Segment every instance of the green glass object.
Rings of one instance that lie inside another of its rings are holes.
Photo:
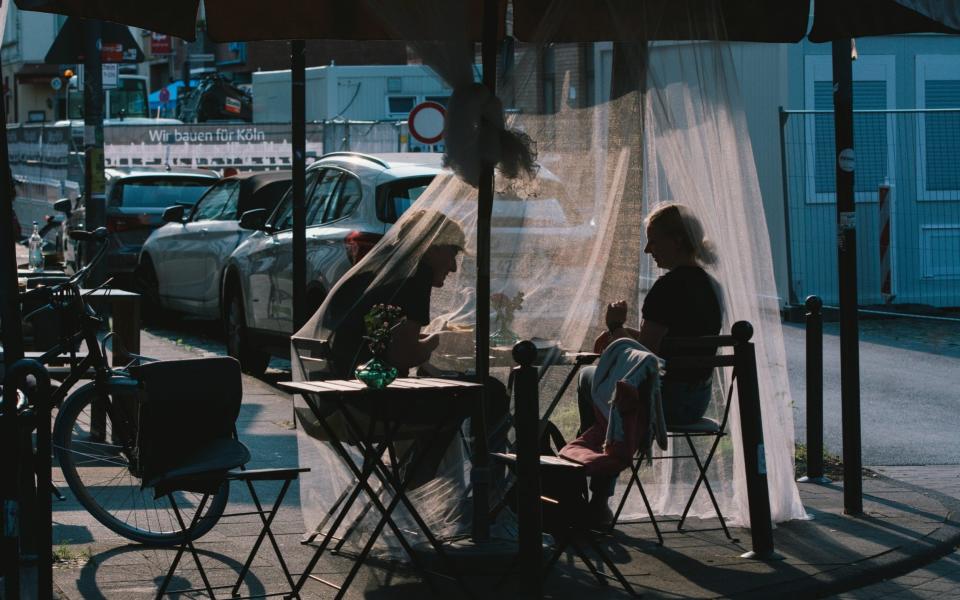
[[[369,387],[376,389],[381,389],[387,386],[397,378],[398,374],[397,368],[391,366],[377,357],[375,357],[355,369],[355,374],[357,378]]]
[[[511,347],[520,340],[519,336],[511,330],[511,320],[504,315],[498,312],[497,322],[498,326],[496,330],[490,334],[490,345],[493,347]]]

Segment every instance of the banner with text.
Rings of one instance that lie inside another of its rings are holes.
[[[232,167],[247,170],[291,168],[291,133],[289,124],[226,125],[121,126],[105,128],[105,160],[108,167],[157,166],[215,168]],[[354,123],[312,123],[306,125],[306,149],[308,163],[329,151],[348,150],[370,153],[396,152],[401,149],[399,126],[395,123]]]

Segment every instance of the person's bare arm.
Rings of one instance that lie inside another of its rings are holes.
[[[394,329],[386,358],[392,365],[402,369],[409,369],[427,362],[439,343],[439,338],[437,334],[421,337],[420,332],[422,325],[407,318]]]
[[[635,330],[630,335],[633,337],[645,347],[655,354],[659,354],[660,350],[660,345],[668,330],[665,325],[642,318],[639,332]]]

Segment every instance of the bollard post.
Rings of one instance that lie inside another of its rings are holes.
[[[805,315],[806,343],[806,452],[807,456],[806,475],[798,479],[798,482],[824,484],[832,481],[824,476],[823,453],[823,338],[822,301],[818,296],[812,295],[806,298],[805,304],[807,311]]]
[[[5,592],[8,598],[20,597],[20,569],[25,556],[22,552],[23,536],[28,535],[37,553],[37,574],[36,597],[40,600],[52,598],[52,558],[51,455],[50,425],[51,415],[49,375],[41,363],[32,359],[21,359],[14,363],[5,374],[3,407],[7,425],[12,426],[11,444],[17,444],[11,461],[13,468],[5,478],[3,495],[2,534],[4,543],[5,581]],[[28,394],[33,414],[21,419],[16,408],[18,388]],[[36,456],[23,456],[21,452],[33,453],[30,429],[33,423],[37,423]],[[33,376],[35,382],[32,387],[27,385],[27,376]],[[32,516],[33,522],[25,524],[24,519]],[[24,472],[33,467],[33,473]]]
[[[517,449],[517,488],[519,531],[519,570],[523,578],[523,597],[541,598],[540,580],[542,567],[542,519],[540,501],[539,455],[538,433],[539,411],[538,371],[532,365],[538,354],[535,345],[529,341],[521,341],[514,346],[512,354],[518,366],[513,368],[516,445]]]
[[[752,550],[740,556],[744,558],[754,558],[764,560],[778,560],[783,558],[774,552],[771,516],[767,483],[765,454],[755,352],[753,344],[749,341],[753,334],[752,325],[744,320],[733,324],[732,334],[737,341],[734,348],[738,398],[750,520],[751,544]]]

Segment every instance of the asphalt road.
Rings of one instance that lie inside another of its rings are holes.
[[[960,327],[960,323],[911,319],[861,320],[860,360],[862,443],[863,464],[868,465],[913,465],[960,464]],[[840,360],[838,327],[836,323],[827,323],[824,332],[824,436],[826,449],[841,454]],[[795,406],[795,427],[798,440],[804,440],[806,432],[805,355],[805,334],[802,326],[786,324],[784,330],[791,390]]]

